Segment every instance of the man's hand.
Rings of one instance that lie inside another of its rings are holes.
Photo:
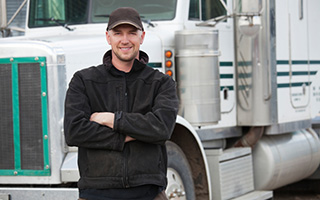
[[[108,112],[95,112],[97,113],[93,113],[90,118],[90,121],[93,121],[102,125],[108,126],[109,127],[113,129],[114,123],[114,113]]]
[[[114,121],[114,113],[108,112],[95,112],[97,113],[93,113],[90,118],[90,121],[93,121],[102,125],[108,126],[109,127],[113,129]],[[128,142],[135,140],[135,139],[129,136],[126,136],[125,141],[125,143]]]
[[[125,143],[135,140],[137,140],[129,136],[126,136],[125,141]]]

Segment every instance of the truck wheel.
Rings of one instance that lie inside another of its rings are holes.
[[[166,193],[169,199],[178,200],[192,200],[196,199],[195,196],[195,190],[191,170],[190,166],[186,157],[180,147],[174,143],[170,141],[166,142],[168,158],[168,172],[167,170],[168,185],[166,191]]]

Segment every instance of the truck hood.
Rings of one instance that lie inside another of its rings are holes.
[[[69,82],[75,72],[83,68],[102,64],[104,55],[106,51],[110,50],[110,47],[106,40],[105,32],[100,30],[93,33],[92,31],[88,32],[82,31],[76,32],[76,31],[65,34],[55,35],[50,36],[30,37],[27,36],[11,38],[7,38],[7,40],[1,40],[6,42],[6,47],[0,45],[1,57],[27,57],[34,48],[41,48],[38,46],[46,46],[58,48],[62,51],[65,56],[66,71],[67,77],[67,82]],[[144,42],[141,46],[141,50],[146,52],[149,57],[149,62],[154,63],[162,63],[162,43],[160,37],[151,31],[147,31]],[[6,53],[6,49],[10,49],[10,44],[18,46],[22,44],[29,46],[27,53],[23,48],[14,48],[14,54]],[[32,45],[37,44],[39,45]]]

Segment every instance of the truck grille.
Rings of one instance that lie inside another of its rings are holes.
[[[1,112],[0,129],[0,169],[14,169],[14,154],[13,133],[13,123],[12,118],[13,120],[12,107],[12,81],[11,76],[12,72],[10,64],[1,64],[0,67],[0,114]]]
[[[22,175],[26,176],[45,175],[50,175],[48,152],[47,117],[47,103],[46,72],[45,57],[28,58],[22,58],[0,59],[0,102],[1,100],[0,109],[1,116],[0,125],[0,175]]]
[[[42,169],[44,165],[43,162],[43,139],[42,135],[41,94],[41,85],[39,64],[37,63],[18,64],[19,72],[19,101],[20,111],[19,109],[20,117],[20,125],[21,167],[23,169]]]

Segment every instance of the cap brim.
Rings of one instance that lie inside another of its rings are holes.
[[[122,21],[120,22],[119,22],[110,26],[109,28],[108,26],[108,30],[110,30],[120,25],[126,24],[131,25],[135,27],[140,30],[142,30],[142,28],[138,25],[135,23],[128,21]]]

